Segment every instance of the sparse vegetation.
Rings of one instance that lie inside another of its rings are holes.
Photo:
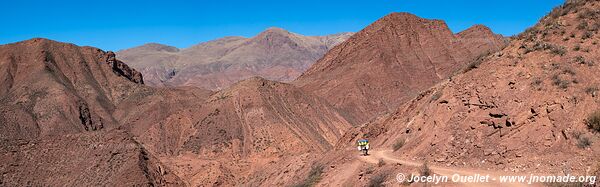
[[[477,68],[483,63],[485,58],[491,54],[488,52],[477,57],[476,60],[475,60],[468,64],[466,68],[463,71],[463,73],[465,73],[472,70]]]
[[[576,75],[576,72],[571,68],[565,68],[564,70],[563,68],[563,73],[566,74],[572,75]]]
[[[600,132],[600,110],[599,110],[590,114],[586,120],[586,125],[587,123],[588,128],[595,132]]]
[[[395,151],[396,151],[403,147],[405,143],[405,139],[403,138],[398,138],[394,143],[392,147],[394,152]]]
[[[365,170],[365,174],[372,174],[374,172],[374,168],[371,166],[367,167]]]
[[[420,176],[431,176],[432,174],[432,172],[428,166],[428,163],[426,162],[424,162],[422,166],[419,168],[419,172]]]
[[[431,97],[431,101],[436,101],[443,96],[443,94],[441,90],[439,90],[435,92]]]
[[[588,23],[584,21],[582,22],[580,22],[576,28],[579,30],[583,30],[587,29],[588,25]]]
[[[577,63],[581,64],[585,64],[585,58],[582,56],[577,56],[574,58],[574,62]]]
[[[543,80],[541,79],[542,78],[536,77],[532,80],[531,84],[533,87],[537,87],[537,90],[541,90],[541,87],[539,87],[543,82]]]
[[[584,10],[579,12],[578,17],[580,19],[593,18],[595,15],[599,13],[599,12],[595,10],[586,9]]]
[[[560,87],[558,88],[564,89],[568,88],[570,84],[570,81],[565,80],[561,79],[559,74],[555,74],[552,78],[552,80],[554,85]]]
[[[317,165],[313,165],[309,174],[305,180],[298,184],[294,185],[294,187],[309,187],[313,186],[318,183],[321,179],[321,176],[323,172],[324,166],[319,164],[315,164]]]
[[[384,183],[387,179],[389,175],[389,172],[382,172],[378,174],[370,178],[370,179],[367,185],[369,187],[383,187],[384,185]]]
[[[589,48],[585,48],[581,50],[584,52],[589,53],[590,51],[590,49]]]
[[[378,167],[381,167],[385,165],[386,163],[383,159],[379,159],[378,164],[377,163]]]
[[[586,93],[592,95],[590,96],[595,97],[597,94],[599,90],[598,87],[592,86],[588,87],[585,90]]]
[[[565,47],[559,46],[551,45],[550,50],[552,54],[563,56],[566,52],[567,51],[563,48]]]
[[[586,148],[590,146],[591,146],[592,143],[590,139],[589,138],[589,137],[582,135],[581,135],[576,139],[578,140],[577,145],[580,148]]]
[[[579,51],[581,48],[582,47],[578,44],[574,46],[573,51]]]
[[[586,40],[592,37],[593,35],[593,33],[589,31],[587,31],[583,33],[581,37],[582,40]]]
[[[590,60],[586,60],[584,57],[580,56],[577,56],[574,58],[574,62],[580,64],[587,64],[589,66],[594,66],[595,64],[594,62]]]

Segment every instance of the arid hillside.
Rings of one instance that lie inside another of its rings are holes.
[[[3,124],[0,128],[1,139],[35,139],[42,136],[60,135],[118,127],[118,123],[112,116],[115,105],[140,88],[143,82],[142,75],[115,58],[114,53],[107,53],[93,47],[79,47],[71,44],[61,43],[44,39],[33,39],[25,41],[0,46],[0,120]]]
[[[374,142],[374,148],[381,150],[396,150],[392,156],[396,158],[434,165],[458,168],[475,168],[484,170],[517,174],[576,175],[598,175],[600,171],[600,143],[600,100],[598,96],[600,51],[598,51],[600,20],[600,1],[568,1],[565,5],[555,9],[537,24],[513,39],[505,49],[476,60],[459,73],[421,93],[392,113],[351,131],[339,142],[340,150],[351,145],[357,138],[368,137]]]
[[[114,53],[102,51],[96,48],[84,47],[42,39],[32,39],[26,41],[0,46],[0,142],[0,157],[3,161],[0,165],[0,184],[8,186],[43,186],[86,185],[90,186],[121,185],[184,185],[183,181],[160,163],[158,159],[150,154],[126,132],[118,129],[120,124],[112,115],[116,105],[132,94],[144,89],[142,75],[115,58]]]
[[[296,80],[295,84],[326,99],[335,106],[343,110],[345,116],[354,124],[360,124],[386,112],[394,109],[400,104],[451,75],[469,62],[484,54],[497,51],[505,46],[505,39],[498,36],[483,26],[476,26],[456,35],[451,32],[442,20],[427,20],[408,13],[393,13],[380,19],[354,35],[346,41],[335,47]]]
[[[158,120],[153,117],[146,118],[147,113],[159,115],[163,107],[146,107],[148,99],[125,101],[121,104],[141,109],[136,114],[131,112],[123,123],[148,150],[157,155],[191,185],[206,185],[219,184],[228,185],[241,184],[250,179],[245,177],[256,172],[272,170],[277,164],[306,153],[322,153],[331,149],[339,139],[351,126],[334,108],[318,97],[303,92],[292,85],[271,81],[256,77],[239,82],[224,90],[214,93],[205,100],[191,101],[186,108]],[[122,111],[133,111],[125,107]],[[268,162],[270,167],[262,167]],[[164,108],[172,108],[168,105]]]
[[[178,49],[174,47],[153,43],[117,52],[118,58],[126,62],[131,66],[139,70],[144,74],[147,84],[151,86],[193,86],[213,90],[219,90],[227,87],[236,82],[255,76],[259,76],[271,80],[286,82],[296,78],[329,50],[352,35],[352,33],[345,33],[323,36],[305,36],[287,31],[279,28],[270,28],[252,38],[234,37],[227,37],[203,43],[184,49]]]
[[[241,184],[251,180],[245,177],[257,172],[270,172],[277,164],[307,153],[322,153],[331,149],[338,140],[351,126],[338,112],[335,108],[319,97],[306,93],[292,85],[256,77],[239,82],[229,88],[216,92],[193,87],[157,88],[145,86],[141,74],[115,58],[113,53],[90,47],[84,47],[43,39],[33,39],[26,41],[0,46],[2,81],[0,127],[0,157],[10,161],[0,165],[4,172],[0,181],[8,185],[49,185],[53,184],[102,185],[126,184],[137,185],[190,185]],[[61,174],[61,177],[53,177],[47,173]]]

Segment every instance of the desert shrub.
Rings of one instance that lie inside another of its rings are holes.
[[[579,51],[581,48],[582,47],[578,44],[574,46],[573,51]]]
[[[552,45],[550,48],[550,52],[553,54],[563,56],[566,52],[567,51],[563,48],[565,47],[560,46],[556,46]]]
[[[378,167],[381,167],[385,165],[386,163],[383,159],[379,159],[378,164],[377,163]]]
[[[367,185],[369,187],[383,187],[384,185],[383,183],[385,182],[389,175],[389,173],[387,172],[382,172],[376,175],[371,177]]]
[[[573,138],[578,139],[583,135],[583,133],[579,131],[573,131],[571,134]]]
[[[566,74],[572,75],[576,75],[576,72],[571,68],[565,68],[564,70],[563,68],[563,73]]]
[[[441,90],[439,90],[435,92],[431,97],[431,101],[436,101],[443,96],[443,94]]]
[[[591,67],[591,66],[595,66],[595,62],[590,60],[587,60],[586,63],[587,65]]]
[[[392,147],[394,152],[395,151],[396,151],[403,147],[405,143],[405,139],[403,138],[398,138],[394,143]]]
[[[570,82],[566,80],[561,79],[559,75],[557,74],[555,74],[552,78],[553,83],[556,87],[557,86],[562,89],[565,89],[569,87]]]
[[[587,117],[586,122],[587,125],[589,129],[596,132],[600,132],[600,110],[599,110],[592,113]]]
[[[586,93],[592,95],[594,97],[595,97],[599,90],[598,88],[594,86],[589,86],[591,87],[587,87],[585,90]]]
[[[588,31],[592,32],[596,32],[596,31],[600,30],[600,22],[595,22],[594,24],[588,27]]]
[[[365,169],[365,174],[371,174],[375,171],[374,167],[370,166]]]
[[[590,49],[589,48],[585,48],[581,50],[584,52],[589,53],[590,51]]]
[[[419,168],[419,172],[420,176],[431,176],[433,173],[429,167],[428,168],[428,163],[426,162],[424,162],[422,166]]]
[[[589,31],[587,31],[583,33],[581,37],[582,40],[585,40],[591,38],[593,35],[593,33]]]
[[[323,172],[324,166],[319,164],[312,166],[311,170],[308,175],[306,179],[301,182],[301,183],[294,185],[296,187],[310,187],[315,185],[321,180],[321,176]]]
[[[593,45],[597,45],[599,43],[597,41],[593,41],[592,44]]]
[[[465,73],[469,71],[477,68],[483,63],[485,58],[490,55],[490,51],[479,56],[473,61],[467,65],[467,67],[462,71]]]
[[[590,144],[592,143],[590,139],[589,138],[589,137],[582,135],[581,135],[577,138],[578,142],[577,140],[577,146],[580,148],[586,148],[592,145]]]
[[[533,78],[533,79],[531,83],[532,87],[537,87],[537,90],[541,90],[541,87],[539,87],[543,82],[543,80],[541,78],[537,77]]]
[[[574,62],[577,63],[581,64],[585,64],[585,58],[582,56],[577,56],[574,58]]]
[[[578,14],[578,18],[580,19],[593,18],[597,13],[598,15],[598,12],[594,10],[586,9],[584,10],[579,12]]]
[[[584,21],[583,21],[581,22],[580,22],[576,28],[579,30],[583,30],[587,29],[588,25],[588,23]]]

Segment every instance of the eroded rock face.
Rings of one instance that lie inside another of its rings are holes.
[[[477,26],[457,35],[453,34],[444,22],[439,20],[427,20],[408,13],[394,13],[384,17],[354,35],[349,39],[334,48],[297,79],[294,83],[302,88],[325,98],[337,107],[345,111],[345,115],[355,124],[360,124],[378,115],[394,109],[400,104],[451,75],[473,60],[482,53],[493,52],[503,48],[503,39],[494,34],[488,29],[481,26]]]
[[[143,84],[144,82],[141,73],[132,68],[131,68],[121,61],[117,60],[114,53],[110,50],[107,54],[107,58],[106,62],[110,65],[111,65],[114,72],[128,79],[133,82]]]
[[[239,81],[256,76],[260,76],[270,80],[286,82],[293,80],[297,77],[331,48],[351,36],[351,32],[325,36],[305,36],[289,32],[279,28],[270,28],[252,38],[232,37],[227,37],[203,43],[181,50],[174,47],[152,43],[118,52],[118,58],[125,61],[131,66],[142,71],[146,79],[147,84],[151,86],[193,86],[213,90],[221,90]]]

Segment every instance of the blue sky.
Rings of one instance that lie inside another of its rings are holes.
[[[290,31],[306,35],[322,35],[348,31],[356,32],[378,19],[392,12],[409,12],[425,18],[444,20],[455,33],[476,24],[484,24],[496,32],[507,36],[517,34],[535,23],[554,7],[562,4],[565,0],[429,0],[348,0],[344,1],[306,0],[298,1],[268,0],[253,0],[235,1],[229,0],[193,1],[173,0],[169,1],[135,0],[123,0],[81,1],[15,0],[3,2],[0,8],[0,44],[10,43],[37,37],[42,37],[65,42],[98,47],[105,50],[118,50],[136,46],[151,42],[156,42],[183,48],[202,42],[225,36],[252,36],[271,26],[280,27]]]

